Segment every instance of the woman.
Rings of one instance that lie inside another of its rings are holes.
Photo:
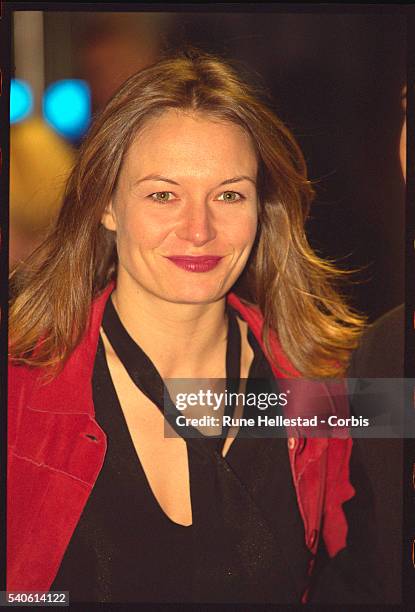
[[[130,78],[97,117],[79,153],[55,229],[27,265],[13,279],[14,297],[10,308],[9,527],[8,590],[68,589],[72,599],[87,601],[306,602],[316,554],[334,558],[346,545],[348,525],[341,505],[355,494],[349,478],[350,438],[308,438],[290,427],[288,443],[283,439],[242,438],[224,428],[221,437],[187,438],[163,416],[163,380],[184,378],[225,379],[230,386],[246,379],[249,390],[261,378],[268,390],[282,389],[285,377],[342,375],[362,324],[330,284],[337,273],[333,266],[319,259],[307,243],[303,227],[313,194],[301,153],[289,131],[227,64],[210,56],[196,54],[162,61]],[[327,394],[327,385],[315,382],[321,413],[347,415],[347,407]],[[313,413],[308,396],[295,393],[284,414]]]

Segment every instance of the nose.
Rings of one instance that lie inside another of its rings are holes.
[[[188,241],[197,246],[202,246],[216,237],[216,231],[213,216],[213,212],[205,200],[197,201],[192,200],[184,209],[180,223],[176,230],[176,234],[178,238]]]

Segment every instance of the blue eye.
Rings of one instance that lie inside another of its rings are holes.
[[[164,191],[159,191],[161,192],[156,192],[150,195],[150,197],[154,200],[158,202],[166,202],[170,201],[174,199],[174,195],[172,192]]]
[[[224,191],[217,199],[219,200],[232,203],[243,199],[243,197],[240,193],[233,191]]]

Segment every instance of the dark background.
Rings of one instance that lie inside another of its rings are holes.
[[[346,290],[354,304],[372,320],[404,300],[404,185],[399,165],[398,148],[402,118],[401,91],[406,75],[405,18],[399,9],[368,7],[360,13],[338,5],[336,11],[325,12],[314,5],[313,12],[280,12],[270,8],[245,12],[224,12],[212,6],[209,12],[144,13],[141,18],[147,31],[150,23],[161,51],[179,49],[188,44],[239,62],[253,81],[267,88],[275,102],[274,108],[294,133],[302,148],[308,163],[310,178],[316,181],[317,195],[308,225],[311,244],[322,256],[337,260],[343,268],[360,270]],[[94,18],[94,13],[52,11],[45,14],[45,67],[46,85],[60,78],[81,77],[83,72],[76,57],[79,41],[85,37],[86,23]],[[140,12],[133,19],[140,20]]]

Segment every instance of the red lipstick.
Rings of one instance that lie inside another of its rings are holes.
[[[221,256],[172,256],[166,258],[168,259],[177,266],[187,271],[192,272],[207,272],[211,270],[216,267],[222,258]]]

